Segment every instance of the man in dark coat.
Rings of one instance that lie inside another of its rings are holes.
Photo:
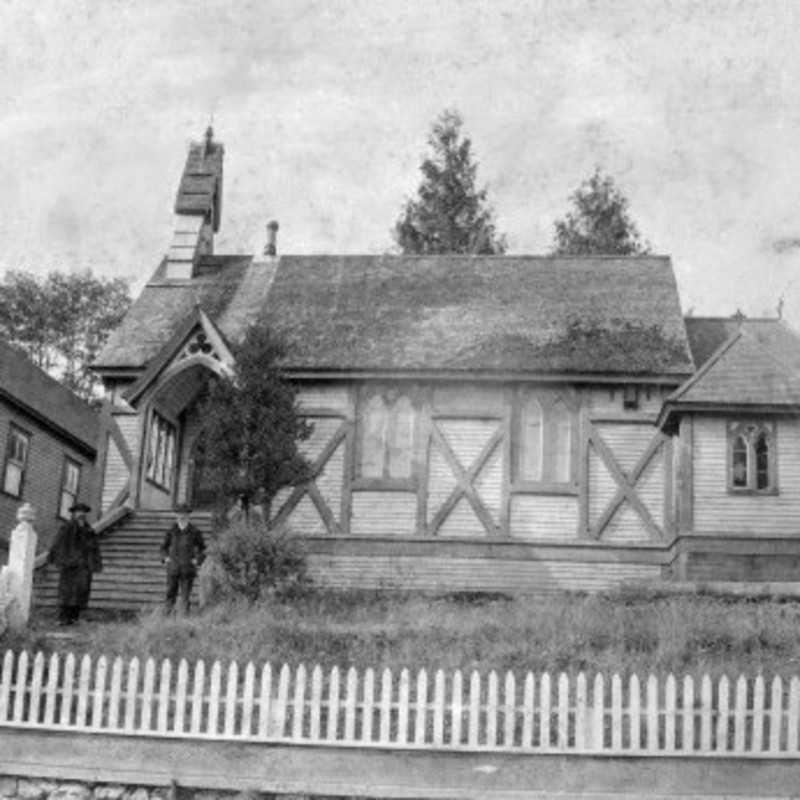
[[[48,561],[56,565],[60,571],[58,589],[59,615],[59,625],[71,625],[77,621],[81,610],[87,607],[91,590],[92,574],[102,570],[101,556],[94,532],[85,517],[91,509],[85,503],[75,503],[69,510],[71,518],[60,527],[49,553]]]
[[[166,533],[161,549],[161,557],[167,568],[166,613],[173,612],[177,595],[180,590],[183,613],[189,612],[191,590],[198,566],[202,563],[205,553],[205,545],[201,531],[189,522],[190,508],[185,504],[180,504],[175,508],[176,521]]]

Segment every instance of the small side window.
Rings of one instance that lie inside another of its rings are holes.
[[[24,485],[24,481],[31,435],[16,426],[12,425],[10,429],[6,452],[3,475],[3,492],[15,497],[21,497]]]
[[[728,486],[730,491],[736,493],[773,493],[777,491],[776,458],[776,436],[774,423],[744,422],[735,422],[728,425],[729,449],[729,475]]]
[[[77,502],[80,483],[80,477],[81,467],[79,463],[66,456],[62,473],[61,491],[60,494],[58,516],[63,519],[69,519],[69,508]]]

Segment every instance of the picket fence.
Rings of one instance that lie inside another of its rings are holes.
[[[630,678],[576,675],[526,674],[520,683],[511,671],[504,676],[437,672],[418,671],[414,680],[408,670],[384,672],[347,670],[282,666],[278,671],[266,663],[258,672],[251,662],[242,671],[235,661],[224,667],[217,661],[207,671],[203,660],[191,667],[182,659],[175,670],[171,661],[138,660],[76,658],[74,654],[17,654],[8,650],[0,674],[0,726],[151,737],[203,738],[333,746],[543,753],[563,752],[614,755],[679,755],[799,758],[800,679],[775,677],[768,686],[761,676],[737,679],[701,677],[698,688],[692,677]]]

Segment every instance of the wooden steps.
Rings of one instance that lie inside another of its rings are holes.
[[[143,510],[133,512],[116,526],[103,534],[99,540],[104,568],[102,573],[94,574],[89,609],[118,610],[145,610],[163,603],[166,581],[165,569],[161,562],[159,550],[166,531],[174,523],[174,515],[170,512]],[[49,565],[37,571],[34,584],[34,603],[41,608],[55,608],[57,604],[58,569]],[[208,542],[211,531],[211,518],[209,513],[196,512],[192,516],[192,523],[200,529]],[[193,591],[192,601],[195,606],[198,600],[196,585]]]

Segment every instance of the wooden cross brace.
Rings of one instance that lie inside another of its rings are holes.
[[[328,462],[339,446],[346,438],[352,423],[345,419],[312,464],[312,479],[305,484],[295,487],[277,517],[275,523],[281,523],[296,508],[303,496],[307,493],[321,517],[329,534],[334,535],[341,535],[341,528],[334,515],[316,484],[316,479],[323,471]]]
[[[466,497],[476,515],[489,535],[498,535],[498,528],[489,509],[484,504],[474,486],[474,481],[503,438],[503,429],[499,428],[495,431],[471,465],[465,470],[435,423],[432,426],[432,438],[440,449],[453,472],[456,478],[456,485],[434,516],[428,528],[427,535],[435,535],[447,517],[462,497]]]
[[[656,523],[647,507],[636,492],[635,486],[652,459],[667,439],[660,431],[652,439],[628,476],[621,468],[614,455],[594,426],[590,426],[589,435],[589,442],[595,449],[618,486],[616,494],[590,530],[590,537],[599,539],[603,531],[623,502],[627,500],[641,518],[650,534],[658,539],[663,539],[663,531]]]

